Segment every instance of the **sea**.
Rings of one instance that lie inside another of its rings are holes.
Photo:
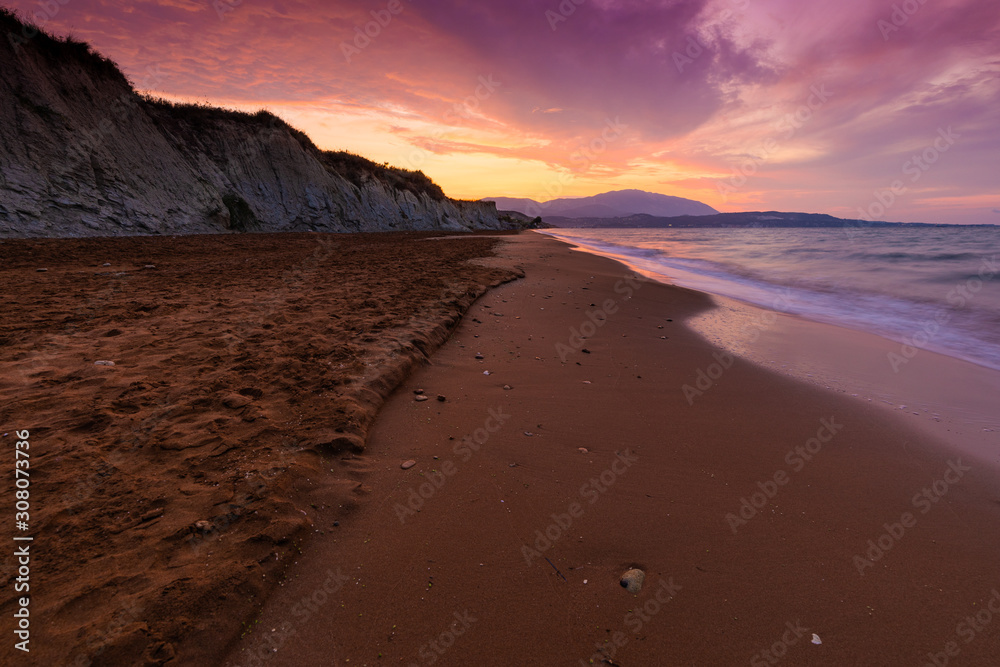
[[[916,349],[927,349],[1000,371],[1000,226],[948,226],[806,228],[643,229],[548,229],[543,231],[587,251],[617,259],[647,277],[817,321],[879,335]]]

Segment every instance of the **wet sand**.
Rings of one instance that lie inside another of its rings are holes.
[[[580,665],[845,665],[991,664],[1000,649],[1000,571],[1000,479],[992,464],[858,398],[799,381],[730,356],[682,324],[713,306],[710,297],[689,290],[634,280],[624,266],[535,234],[523,234],[504,251],[526,277],[492,290],[478,301],[430,363],[408,377],[381,410],[357,466],[370,495],[346,518],[338,511],[320,513],[311,545],[295,561],[247,636],[235,643],[225,664]],[[619,586],[619,576],[631,566],[646,571],[645,585],[636,596]],[[432,400],[416,401],[419,389]]]

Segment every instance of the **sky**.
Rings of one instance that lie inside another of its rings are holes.
[[[899,221],[1000,224],[1000,2],[989,0],[512,0],[497,2],[465,0],[131,0],[4,0],[49,32],[81,38],[118,63],[137,86],[163,97],[251,110],[267,108],[310,135],[320,148],[353,151],[376,161],[424,171],[453,197],[471,199],[495,196],[527,197],[541,201],[632,188],[700,200],[722,211],[772,210],[826,213],[842,217]]]

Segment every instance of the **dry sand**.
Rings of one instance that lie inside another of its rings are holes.
[[[923,665],[933,653],[959,664],[992,665],[1000,647],[1000,601],[989,602],[1000,585],[1000,489],[996,470],[912,429],[902,417],[869,408],[868,404],[736,360],[690,405],[681,388],[696,382],[699,368],[714,376],[717,350],[685,328],[682,321],[710,306],[706,295],[652,283],[629,289],[622,264],[573,252],[555,239],[522,234],[508,250],[527,277],[493,290],[476,304],[447,343],[391,397],[377,419],[363,459],[372,496],[347,522],[315,539],[263,610],[254,632],[235,645],[226,665],[430,665],[765,665]],[[556,351],[608,299],[616,313],[563,362]],[[619,576],[633,565],[646,571],[645,585],[635,597],[619,586]],[[726,518],[740,514],[742,498],[762,504],[741,523]],[[416,389],[448,401],[414,401]],[[418,465],[402,471],[400,463],[411,458]],[[476,452],[464,437],[483,440]]]
[[[30,430],[30,531],[30,543],[30,654],[15,650],[12,629],[18,564],[11,545],[0,556],[2,635],[0,664],[72,665],[216,664],[229,641],[239,637],[288,565],[304,549],[317,518],[346,517],[370,490],[358,478],[366,463],[353,458],[382,399],[418,360],[442,342],[463,311],[489,286],[516,275],[470,264],[465,260],[489,255],[494,239],[421,242],[429,234],[351,235],[279,234],[167,238],[7,241],[0,244],[4,301],[0,310],[0,439],[8,472],[14,469],[15,430]],[[6,540],[13,546],[14,478],[11,471],[0,476],[0,497],[10,512]]]

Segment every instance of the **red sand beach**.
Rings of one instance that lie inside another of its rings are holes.
[[[36,560],[32,564],[32,664],[417,665],[990,665],[1000,650],[1000,478],[993,462],[854,397],[787,377],[728,354],[685,327],[684,321],[713,307],[705,294],[637,279],[621,263],[577,252],[555,239],[528,233],[495,240],[478,236],[434,239],[425,234],[333,238],[327,252],[316,235],[77,241],[25,241],[0,244],[8,267],[3,330],[3,432],[30,428]],[[646,572],[637,595],[618,585],[629,567]],[[9,629],[16,601],[5,598],[0,608]],[[0,660],[24,659],[6,641]],[[13,478],[6,475],[1,497],[13,498]],[[8,555],[5,591],[15,575]]]
[[[1000,484],[995,467],[913,429],[902,417],[871,408],[867,403],[776,374],[720,352],[686,329],[682,321],[710,306],[706,295],[653,283],[631,284],[628,270],[613,261],[578,253],[551,239],[525,233],[505,248],[508,258],[526,271],[524,279],[496,288],[474,305],[448,342],[392,395],[377,419],[359,467],[372,498],[344,521],[336,510],[316,524],[322,530],[263,609],[254,632],[233,646],[226,665],[375,664],[662,665],[919,665],[961,658],[962,664],[991,664],[1000,644],[997,555],[1000,545]],[[644,569],[647,582],[636,596],[619,587],[619,576],[631,566]],[[682,387],[696,384],[702,370],[711,384],[688,402]],[[415,390],[447,400],[416,401]]]
[[[456,241],[422,242],[429,234],[380,235],[289,234],[4,241],[0,247],[4,267],[0,365],[0,441],[12,471],[16,430],[30,432],[30,522],[22,536],[30,536],[28,655],[8,641],[0,642],[0,664],[71,665],[216,664],[227,644],[242,633],[294,557],[302,553],[322,510],[300,496],[321,478],[327,506],[348,507],[363,501],[370,490],[354,478],[356,463],[338,461],[343,452],[361,451],[365,433],[384,397],[425,353],[440,344],[469,304],[490,285],[516,277],[512,272],[468,264],[467,259],[488,256],[495,240],[475,236]],[[4,637],[10,638],[20,596],[12,596],[19,566],[11,547],[0,558],[5,594],[0,605]],[[14,512],[14,474],[4,474],[0,495]]]

